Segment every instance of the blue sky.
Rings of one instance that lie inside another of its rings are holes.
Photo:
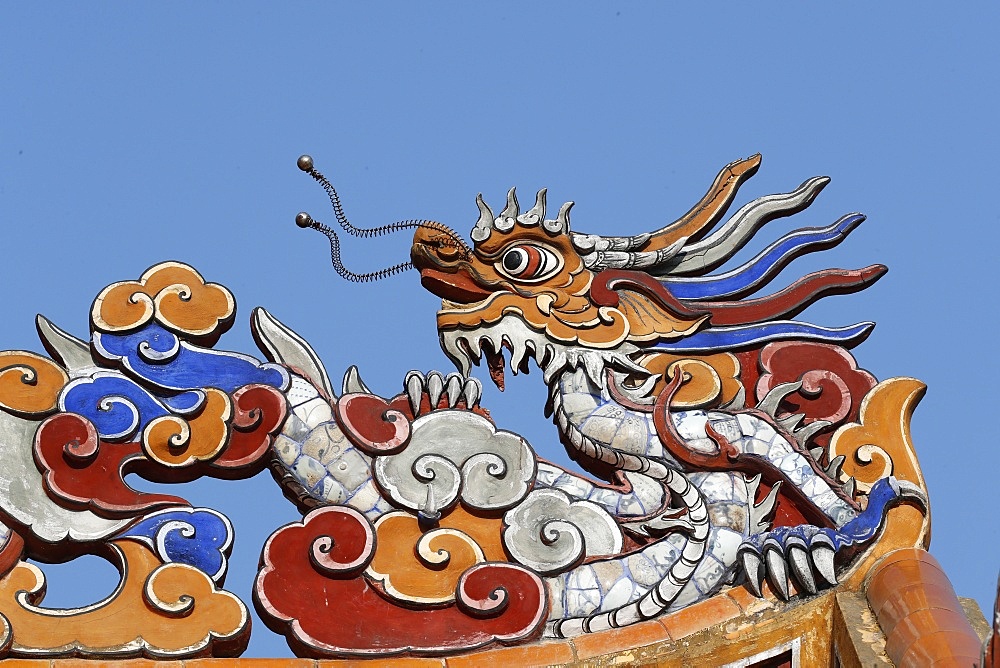
[[[366,227],[408,218],[432,218],[467,233],[477,217],[476,192],[498,207],[511,184],[529,193],[545,185],[551,202],[574,199],[573,229],[621,235],[653,230],[689,209],[725,163],[760,151],[764,163],[737,200],[790,190],[813,175],[829,175],[833,182],[808,211],[768,227],[750,253],[791,227],[825,225],[847,212],[862,211],[869,220],[837,249],[796,261],[773,285],[827,266],[857,268],[882,261],[891,272],[862,295],[829,298],[803,317],[830,326],[875,319],[879,327],[854,354],[876,377],[915,376],[930,385],[914,419],[914,439],[930,487],[934,522],[932,552],[947,570],[958,593],[991,607],[1000,559],[992,390],[997,374],[995,263],[1000,214],[994,204],[1000,8],[994,3],[837,3],[837,7],[800,4],[446,3],[27,4],[0,5],[0,223],[5,234],[0,272],[0,347],[39,350],[32,318],[39,311],[67,330],[86,336],[90,301],[109,282],[134,278],[159,260],[182,259],[233,290],[241,310],[221,346],[255,353],[246,318],[261,304],[313,342],[334,377],[355,362],[373,390],[392,395],[408,369],[449,369],[434,332],[435,298],[420,288],[415,271],[364,287],[344,282],[330,269],[325,239],[292,223],[301,208],[332,223],[322,191],[294,167],[297,155],[308,151],[337,186],[353,223]],[[232,517],[238,536],[228,586],[248,601],[260,546],[272,529],[298,516],[266,473],[251,481],[198,483],[181,493]],[[501,427],[522,432],[544,456],[559,457],[554,429],[541,415],[543,391],[538,373],[509,380],[506,394],[488,390],[484,401]],[[53,568],[48,601],[83,604],[113,588],[114,569],[88,557],[98,576],[82,582],[75,567]],[[408,235],[374,241],[347,239],[343,261],[358,272],[406,259]],[[257,623],[250,655],[288,656],[287,646]]]

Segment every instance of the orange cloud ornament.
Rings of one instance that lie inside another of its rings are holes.
[[[104,332],[122,332],[134,330],[152,320],[177,333],[184,334],[203,342],[214,342],[232,323],[235,312],[235,301],[229,290],[219,284],[209,283],[193,268],[181,262],[163,262],[150,268],[136,281],[129,281],[112,284],[99,294],[92,307],[91,316],[94,327]]]

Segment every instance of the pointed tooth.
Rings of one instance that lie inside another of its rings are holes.
[[[747,587],[757,598],[763,598],[763,594],[762,587],[765,574],[764,566],[759,554],[749,549],[745,549],[740,552],[740,556],[743,568],[747,576]]]
[[[788,562],[791,570],[796,579],[804,588],[810,594],[815,594],[817,590],[816,584],[812,572],[808,554],[803,546],[797,545],[790,545],[787,551]]]
[[[819,446],[809,449],[810,454],[815,461],[818,462],[820,461],[824,453],[824,447]]]
[[[534,341],[530,339],[525,339],[524,344],[526,353],[530,352],[532,357],[540,364],[538,357],[537,347]]]
[[[414,417],[419,415],[421,400],[424,384],[424,378],[421,372],[413,370],[406,375],[404,384],[411,408],[412,413]]]
[[[474,359],[479,360],[482,356],[482,337],[478,336],[474,336],[470,339],[465,339]]]
[[[452,373],[447,376],[445,387],[446,395],[449,408],[454,408],[462,394],[462,377],[456,373]]]
[[[455,364],[463,375],[467,376],[471,373],[472,361],[467,350],[459,341],[467,341],[462,337],[455,337],[446,335],[441,338],[442,347],[445,353]]]
[[[442,376],[436,370],[428,373],[426,379],[427,391],[430,402],[430,409],[434,410],[437,406],[444,389],[444,384]]]
[[[479,403],[482,393],[482,386],[479,380],[475,378],[466,378],[463,393],[468,408],[472,408]]]
[[[546,367],[543,376],[543,382],[547,385],[549,385],[565,367],[567,363],[565,355],[561,350],[553,353],[552,359]]]
[[[554,347],[550,344],[545,344],[542,351],[541,356],[538,360],[539,366],[545,369],[548,365],[548,364],[555,355],[555,351]]]
[[[605,361],[607,366],[611,366],[634,373],[638,375],[649,375],[649,370],[634,362],[625,355],[617,354],[610,352],[603,352],[602,357]]]
[[[509,365],[513,375],[517,375],[518,371],[514,363],[514,346],[511,341],[509,336],[506,334],[502,334],[500,338],[500,346],[497,350],[498,353],[503,349],[507,349],[509,353],[506,360]]]
[[[840,474],[842,466],[845,460],[845,455],[839,455],[832,460],[825,470],[826,472],[831,478],[837,480]]]
[[[766,549],[764,551],[767,568],[767,578],[775,592],[782,600],[789,600],[789,587],[787,570],[785,561],[779,549],[774,548]]]
[[[849,477],[847,481],[842,487],[844,491],[849,497],[853,498],[855,494],[856,490],[856,479],[853,477]]]
[[[503,343],[504,337],[502,334],[498,336],[491,333],[489,337],[490,343],[492,347],[493,352],[498,355],[503,355]]]
[[[823,578],[829,586],[836,586],[837,584],[834,561],[835,553],[831,547],[825,544],[816,545],[815,541],[811,547],[812,561],[818,574]]]
[[[511,342],[510,365],[515,374],[523,368],[525,359],[527,355],[528,351],[523,341]]]
[[[802,381],[796,381],[777,385],[770,390],[756,407],[757,409],[774,416],[782,400],[792,393],[801,389]]]
[[[561,408],[561,400],[559,394],[558,388],[552,387],[548,394],[547,400],[543,409],[544,417],[547,418],[551,418],[557,409]],[[558,401],[558,407],[557,404],[557,399]]]
[[[355,393],[359,393],[372,394],[371,390],[364,383],[360,376],[357,366],[353,365],[347,369],[344,378],[342,388],[342,394]]]
[[[551,401],[547,401],[543,408],[543,417],[547,419],[553,415],[554,409]]]

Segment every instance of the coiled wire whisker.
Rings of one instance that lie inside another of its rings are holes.
[[[404,220],[373,228],[359,228],[351,224],[344,211],[338,193],[332,184],[314,165],[312,158],[307,155],[302,155],[297,162],[298,167],[314,179],[326,192],[330,201],[338,223],[343,230],[352,235],[363,238],[374,238],[390,234],[405,229],[425,228],[440,232],[442,236],[435,240],[439,246],[456,248],[464,259],[472,255],[472,251],[459,234],[449,227],[439,222],[421,219]]]
[[[333,229],[318,221],[313,220],[308,214],[303,212],[296,217],[296,223],[301,227],[314,229],[322,233],[329,239],[331,251],[331,263],[338,275],[347,280],[353,282],[364,283],[377,281],[390,277],[414,267],[412,262],[405,262],[373,272],[357,273],[346,268],[343,263],[341,257],[339,237]]]

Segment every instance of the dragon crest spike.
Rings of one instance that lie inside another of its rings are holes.
[[[569,212],[575,203],[576,202],[570,201],[563,204],[558,213],[554,226],[546,226],[546,229],[557,233],[561,232],[568,233],[570,230],[570,221]]]
[[[471,233],[472,239],[476,242],[481,242],[486,240],[489,236],[493,227],[495,218],[491,209],[485,202],[481,193],[478,193],[476,200],[480,215]]]
[[[512,187],[508,192],[506,206],[499,216],[494,221],[494,228],[502,232],[509,232],[512,228],[519,215],[519,207],[516,196],[515,187]]]
[[[537,192],[534,206],[526,213],[518,217],[518,221],[525,225],[537,225],[544,222],[546,210],[546,198],[547,188],[542,188]]]

